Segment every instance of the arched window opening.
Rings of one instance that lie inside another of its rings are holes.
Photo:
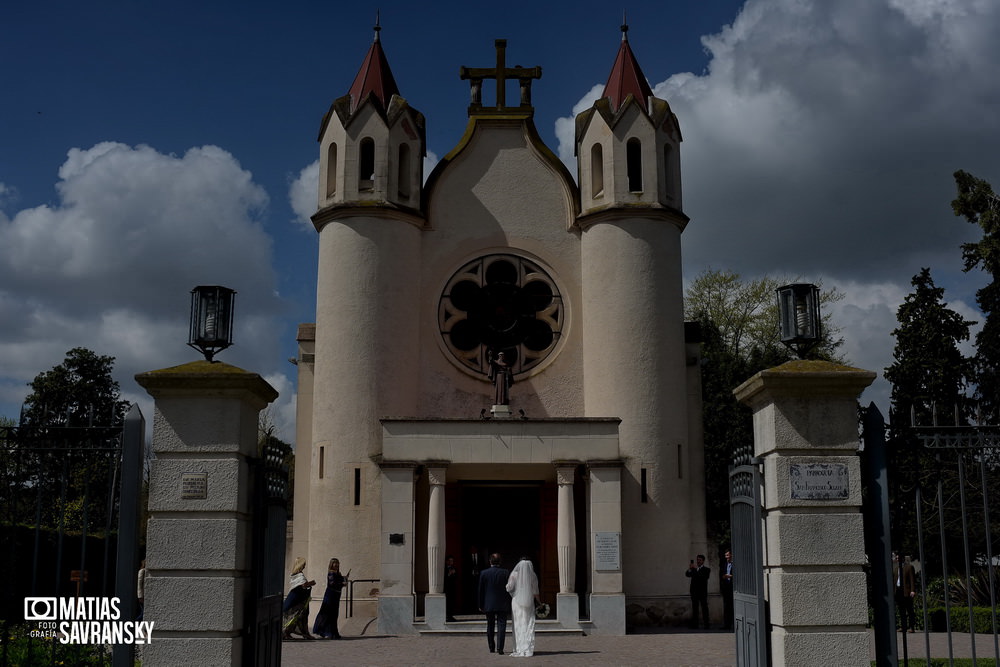
[[[591,156],[591,186],[592,198],[597,199],[603,197],[604,191],[604,169],[603,150],[602,145],[598,143],[592,147]]]
[[[375,169],[375,148],[374,139],[367,137],[361,140],[359,148],[359,191],[370,191],[374,189]]]
[[[397,180],[398,195],[400,199],[409,199],[410,193],[410,149],[409,145],[404,143],[399,146]]]
[[[642,175],[641,143],[638,139],[633,138],[628,140],[626,148],[626,161],[628,184],[629,192],[642,192],[643,188]]]
[[[327,163],[326,196],[331,197],[337,193],[337,178],[338,174],[337,157],[338,152],[336,143],[331,143],[328,148]]]

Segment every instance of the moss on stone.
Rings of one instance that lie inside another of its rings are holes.
[[[251,374],[250,372],[235,366],[218,361],[210,362],[204,360],[200,360],[172,367],[150,371],[142,375],[194,374]]]

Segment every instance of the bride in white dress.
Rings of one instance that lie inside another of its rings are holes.
[[[513,634],[515,642],[515,650],[509,654],[514,657],[529,657],[533,655],[535,640],[535,609],[538,602],[538,582],[530,560],[526,558],[522,558],[509,576],[506,588],[512,599]]]

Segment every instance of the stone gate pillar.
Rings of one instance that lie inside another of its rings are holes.
[[[756,374],[734,391],[738,399],[753,409],[755,456],[764,461],[763,531],[765,592],[770,609],[772,664],[792,666],[863,665],[869,662],[866,585],[863,569],[864,545],[860,474],[857,396],[875,379],[875,373],[822,361],[794,361]]]
[[[143,664],[148,666],[209,664],[238,666],[242,664],[245,599],[252,589],[250,579],[252,508],[248,460],[258,455],[258,412],[279,396],[276,390],[258,375],[224,363],[201,361],[136,375],[136,381],[154,397],[153,450],[156,456],[150,468],[144,618],[155,623],[153,641],[144,649]]]

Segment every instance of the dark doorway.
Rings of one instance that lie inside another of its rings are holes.
[[[504,566],[509,569],[522,556],[529,556],[537,565],[541,547],[541,485],[533,483],[477,483],[465,485],[462,494],[463,553],[476,544],[483,553],[501,552]]]
[[[542,528],[542,482],[487,482],[473,481],[460,483],[459,502],[455,518],[459,519],[461,554],[469,554],[474,547],[485,560],[491,553],[500,552],[502,559],[502,567],[509,569],[523,556],[531,557],[537,568],[544,550]],[[473,581],[466,577],[461,606],[467,613],[477,613]],[[468,556],[462,561],[468,569]]]

